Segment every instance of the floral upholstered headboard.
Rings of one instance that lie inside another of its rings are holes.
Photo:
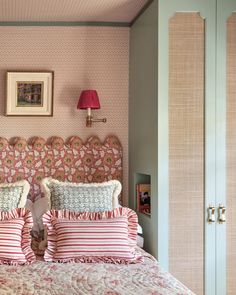
[[[77,136],[72,136],[66,142],[60,137],[53,136],[47,140],[41,137],[34,137],[27,140],[20,137],[16,137],[9,140],[1,137],[0,140],[0,182],[14,182],[25,178],[31,184],[30,199],[33,201],[41,196],[40,187],[40,181],[45,177],[52,177],[61,181],[82,182],[100,182],[115,179],[122,181],[122,147],[117,137],[113,136],[108,136],[103,143],[95,136],[89,138],[85,143]]]

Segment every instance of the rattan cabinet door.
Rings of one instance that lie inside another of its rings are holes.
[[[180,12],[175,14],[169,21],[169,202],[170,206],[169,223],[170,229],[169,254],[170,272],[183,282],[197,294],[204,294],[204,288],[204,188],[204,108],[205,46],[205,24],[204,20],[198,12]]]

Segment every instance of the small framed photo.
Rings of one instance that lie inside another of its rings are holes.
[[[137,201],[137,210],[140,214],[141,213],[148,215],[151,215],[151,185],[149,184],[138,184],[136,185]]]
[[[54,74],[52,71],[46,72],[7,72],[7,91],[6,112],[6,116],[53,116],[53,84]]]

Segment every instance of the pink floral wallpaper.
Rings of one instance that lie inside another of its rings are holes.
[[[45,138],[53,136],[58,136],[65,140],[74,135],[78,135],[84,142],[89,136],[97,135],[103,142],[108,135],[113,134],[118,137],[123,149],[123,190],[124,204],[128,199],[128,74],[129,52],[129,28],[97,27],[0,27],[1,48],[0,55],[0,137],[10,138],[15,136],[27,138],[38,136]],[[4,117],[6,93],[6,74],[7,70],[36,70],[53,70],[55,74],[54,85],[54,117]],[[82,89],[97,89],[102,109],[93,111],[94,117],[107,117],[107,123],[94,123],[91,128],[85,127],[86,111],[76,109],[78,98]],[[25,159],[25,166],[29,165],[30,159]]]

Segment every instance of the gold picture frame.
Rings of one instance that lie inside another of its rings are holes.
[[[6,116],[53,116],[53,91],[54,71],[27,72],[7,71],[7,87]]]

